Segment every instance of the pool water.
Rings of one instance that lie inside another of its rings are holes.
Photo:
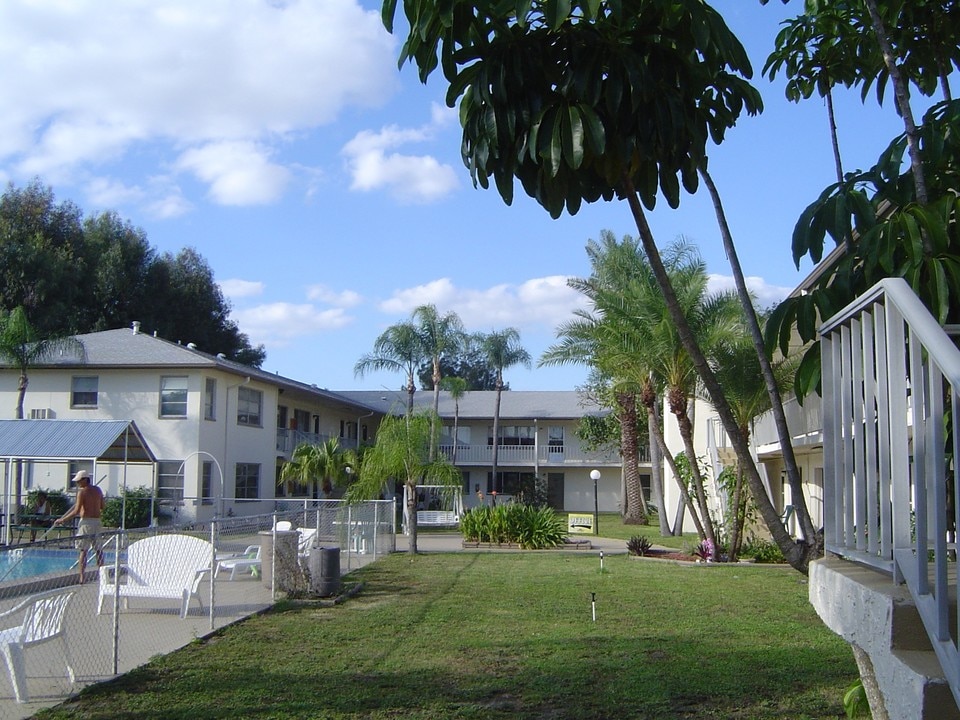
[[[70,571],[75,565],[78,559],[78,554],[76,550],[14,548],[5,552],[0,552],[0,582],[28,578],[50,574],[58,574]],[[88,563],[95,567],[95,559],[92,552]]]

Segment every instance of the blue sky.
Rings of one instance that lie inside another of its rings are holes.
[[[353,367],[383,329],[427,302],[458,313],[472,332],[514,327],[535,359],[555,338],[554,329],[581,302],[564,279],[590,273],[583,245],[606,228],[619,236],[636,233],[626,203],[597,203],[556,221],[518,190],[513,207],[505,206],[495,191],[474,189],[459,156],[460,133],[455,111],[445,108],[440,77],[423,87],[412,67],[396,70],[398,40],[382,30],[377,3],[370,0],[74,0],[68,3],[7,0],[0,4],[0,65],[8,69],[0,85],[0,181],[24,185],[36,176],[52,187],[58,199],[71,199],[89,213],[110,209],[144,229],[152,245],[163,252],[193,246],[209,261],[242,330],[268,350],[263,369],[331,389],[398,388],[403,378],[387,373],[354,378]],[[818,98],[796,105],[783,99],[783,82],[771,83],[758,76],[781,21],[802,6],[744,0],[717,0],[715,5],[748,49],[766,108],[760,117],[743,118],[710,160],[745,271],[763,305],[781,299],[810,269],[793,267],[789,239],[797,216],[834,178],[825,108]],[[871,166],[890,139],[903,129],[891,105],[861,104],[858,89],[836,99],[841,148],[846,170]],[[711,204],[705,192],[683,198],[679,211],[658,206],[650,221],[661,247],[681,234],[698,245],[718,288],[731,283]],[[505,377],[515,390],[572,389],[587,376],[581,368],[535,369],[512,368]]]

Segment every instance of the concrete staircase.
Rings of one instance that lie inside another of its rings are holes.
[[[820,617],[829,628],[852,644],[862,649],[870,659],[885,706],[885,716],[880,709],[874,709],[874,719],[889,718],[893,720],[960,720],[960,712],[931,645],[920,617],[906,587],[895,585],[889,575],[836,557],[828,557],[811,564],[809,576],[809,599]],[[952,598],[950,617],[956,619],[956,598]],[[955,636],[956,626],[950,629]]]

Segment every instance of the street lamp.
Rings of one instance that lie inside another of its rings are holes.
[[[594,484],[594,501],[595,506],[594,511],[594,534],[599,535],[598,518],[598,481],[601,476],[600,470],[595,469],[590,472],[590,476]]]

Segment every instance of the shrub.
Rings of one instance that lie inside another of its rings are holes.
[[[553,547],[561,543],[566,535],[566,527],[564,521],[551,509],[543,506],[539,507],[518,503],[507,503],[493,507],[483,506],[470,509],[461,518],[461,532],[465,540],[473,542],[486,542],[499,544],[516,543],[527,549],[533,549]]]
[[[739,554],[741,558],[753,558],[759,563],[785,563],[786,560],[778,545],[772,541],[761,538],[752,535],[744,544]]]
[[[112,497],[107,500],[102,515],[102,522],[105,527],[121,527],[121,515],[124,497],[126,498],[126,506],[124,515],[126,528],[146,527],[150,525],[151,515],[151,502],[152,494],[149,488],[137,488],[121,491],[121,495],[117,497]]]
[[[643,557],[652,547],[652,543],[649,537],[637,535],[630,538],[627,542],[628,553],[632,555]]]

